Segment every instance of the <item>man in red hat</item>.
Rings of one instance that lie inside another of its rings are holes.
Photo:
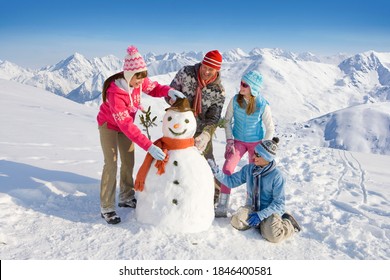
[[[220,72],[222,61],[222,56],[218,50],[212,50],[205,55],[202,62],[194,65],[186,66],[179,70],[169,86],[183,93],[190,103],[195,115],[197,123],[197,130],[195,136],[195,145],[203,154],[205,158],[215,161],[213,154],[212,136],[221,117],[221,114],[225,99],[225,93],[224,88],[221,83]],[[217,202],[219,196],[220,184],[216,181],[215,198]]]

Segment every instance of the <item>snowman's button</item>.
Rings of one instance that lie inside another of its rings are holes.
[[[172,163],[176,166],[178,166],[178,162],[176,160]]]
[[[176,179],[173,183],[177,185],[179,185],[179,181],[177,180]]]
[[[173,204],[177,205],[178,203],[177,199],[173,199],[172,202]]]

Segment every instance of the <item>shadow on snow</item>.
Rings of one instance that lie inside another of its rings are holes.
[[[88,177],[69,172],[45,169],[26,164],[4,160],[0,160],[0,193],[5,193],[12,197],[15,204],[49,215],[55,216],[76,222],[82,222],[87,223],[96,221],[97,215],[100,211],[99,206],[99,201],[100,181],[93,178]]]

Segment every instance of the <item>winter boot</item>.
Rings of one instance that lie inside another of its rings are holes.
[[[113,211],[111,212],[105,213],[101,213],[101,217],[105,219],[105,221],[109,224],[116,224],[121,222],[121,220],[119,216],[117,215],[115,211]]]
[[[227,217],[227,212],[229,204],[230,194],[222,193],[220,193],[219,200],[217,206],[215,210],[215,216],[216,218]]]
[[[120,207],[123,207],[136,208],[137,201],[136,198],[133,198],[125,202],[122,202],[118,203],[119,208]]]
[[[287,212],[283,214],[281,218],[287,220],[289,220],[294,228],[294,229],[296,232],[300,232],[301,231],[301,227],[300,226],[293,216]]]

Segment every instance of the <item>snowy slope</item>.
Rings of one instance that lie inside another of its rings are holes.
[[[239,260],[388,260],[390,256],[389,240],[390,208],[389,202],[390,192],[389,156],[346,151],[317,146],[309,139],[281,135],[281,146],[278,158],[279,166],[287,175],[287,209],[293,213],[304,229],[301,233],[278,245],[267,242],[254,230],[240,232],[231,227],[228,219],[215,219],[210,230],[197,234],[169,234],[155,227],[137,223],[133,209],[117,209],[123,221],[115,226],[108,225],[99,216],[99,185],[101,170],[103,164],[95,118],[98,109],[76,103],[36,88],[0,79],[1,120],[3,132],[0,141],[0,246],[0,260],[42,259],[83,260]],[[222,166],[225,140],[223,131],[218,129],[214,140],[217,163]],[[167,105],[160,99],[144,97],[145,106],[151,105],[156,115],[161,116]],[[244,202],[245,188],[241,187],[232,192],[232,212]],[[136,148],[136,170],[140,164],[145,153]],[[341,119],[336,125],[341,134],[350,134],[344,127]],[[161,137],[161,126],[151,131],[154,139]],[[378,114],[374,105],[372,110],[367,109],[365,114]],[[281,114],[276,106],[273,112],[277,115]],[[239,167],[246,163],[247,157],[240,162]],[[369,115],[369,119],[378,119]],[[350,118],[357,117],[351,113]]]
[[[311,120],[304,124],[298,135],[301,138],[312,139],[316,145],[352,151],[390,155],[390,102],[380,102],[382,103],[367,104],[359,105],[340,110]]]

